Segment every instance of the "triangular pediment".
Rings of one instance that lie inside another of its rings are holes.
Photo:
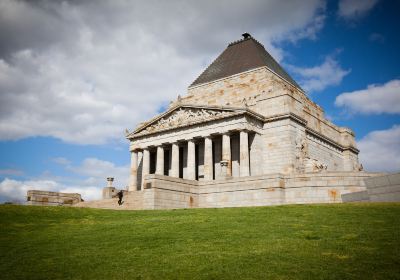
[[[235,115],[244,113],[247,110],[228,108],[215,108],[209,107],[187,106],[182,105],[171,109],[139,127],[135,131],[128,135],[128,138],[135,136],[150,134],[158,132],[177,128],[196,124],[215,120],[228,117]]]

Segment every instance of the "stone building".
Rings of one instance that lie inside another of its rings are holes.
[[[363,190],[363,179],[375,175],[361,171],[353,132],[348,128],[336,126],[325,118],[322,108],[310,100],[302,89],[265,49],[263,45],[246,33],[243,39],[229,44],[219,57],[188,87],[187,94],[172,102],[167,111],[140,125],[125,137],[130,141],[131,163],[129,190],[124,207],[136,209],[245,206],[293,203],[341,202],[341,194]]]

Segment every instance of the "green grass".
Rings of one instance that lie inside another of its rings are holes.
[[[400,279],[400,204],[337,204],[333,205],[308,205],[242,208],[149,211],[118,211],[56,207],[0,206],[0,279],[7,279]]]

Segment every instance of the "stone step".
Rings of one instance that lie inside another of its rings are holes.
[[[143,206],[142,199],[142,195],[141,193],[137,193],[129,194],[129,193],[124,196],[122,205],[118,205],[118,198],[105,199],[93,201],[87,201],[78,203],[73,206],[76,207],[99,208],[104,209],[125,210],[132,209],[130,210],[139,209],[143,209],[142,204]]]

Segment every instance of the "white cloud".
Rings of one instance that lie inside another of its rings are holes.
[[[400,114],[400,80],[392,80],[382,85],[371,84],[366,89],[343,93],[337,96],[334,105],[346,108],[348,112],[352,114],[356,113],[367,114],[379,114],[383,113]]]
[[[242,32],[248,31],[267,46],[272,48],[272,53],[282,59],[283,51],[275,46],[277,42],[314,38],[324,24],[325,1],[319,0],[295,1],[238,1],[234,5],[229,1],[170,1],[166,2],[152,1],[45,1],[16,1],[6,0],[0,2],[0,99],[0,140],[18,139],[33,136],[52,136],[71,143],[90,144],[100,144],[111,140],[123,138],[125,128],[133,129],[136,124],[155,115],[158,109],[179,94],[184,94],[186,88],[229,42],[237,40]]]
[[[350,73],[351,69],[344,69],[340,66],[339,62],[335,60],[332,56],[327,56],[322,64],[320,65],[308,68],[304,68],[292,66],[288,66],[293,72],[297,74],[301,77],[299,82],[303,89],[307,92],[314,92],[321,91],[330,86],[334,86],[340,84],[345,76]]]
[[[86,201],[97,200],[101,199],[102,192],[102,188],[96,187],[76,187],[66,186],[62,188],[61,187],[60,192],[67,193],[77,193],[81,194],[82,199],[84,199]]]
[[[114,186],[121,189],[128,185],[129,173],[129,166],[117,166],[113,163],[108,161],[104,161],[96,158],[87,158],[83,160],[81,165],[73,167],[68,167],[68,169],[76,174],[81,175],[86,177],[85,181],[81,184],[88,185],[106,186],[106,177],[115,177]]]
[[[71,178],[55,178],[48,174],[44,176],[46,178],[40,178],[22,181],[5,178],[0,184],[0,201],[26,201],[26,194],[28,190],[37,190],[54,191],[72,193],[81,193],[83,200],[94,200],[101,199],[101,194],[102,188],[106,186],[106,177],[115,177],[114,186],[119,189],[123,189],[128,185],[129,171],[129,166],[117,166],[110,162],[94,158],[87,158],[78,166],[72,166],[67,158],[58,158],[61,164],[66,163],[65,168],[76,175],[80,175],[80,179],[75,176]]]
[[[400,172],[400,125],[396,125],[389,129],[385,130],[372,131],[359,141],[357,143],[360,153],[359,158],[366,171]]]
[[[340,0],[339,2],[339,6],[338,15],[343,18],[348,19],[355,19],[363,16],[367,14],[378,2],[378,0]]]

